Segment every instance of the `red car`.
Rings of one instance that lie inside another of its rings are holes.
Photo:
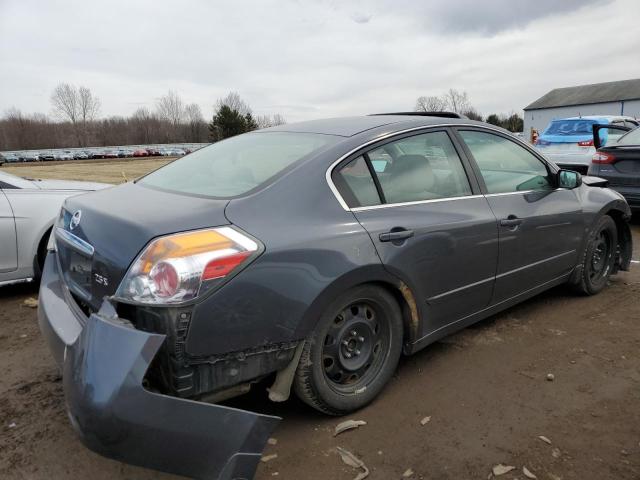
[[[149,156],[149,152],[146,150],[142,149],[138,149],[133,152],[133,157],[144,157]]]

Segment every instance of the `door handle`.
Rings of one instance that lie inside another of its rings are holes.
[[[404,240],[410,238],[414,236],[414,230],[399,229],[397,230],[393,230],[379,234],[379,240],[382,242],[391,242]]]
[[[523,220],[514,215],[510,215],[505,219],[501,219],[500,221],[500,225],[506,227],[515,227],[521,224],[522,224]]]

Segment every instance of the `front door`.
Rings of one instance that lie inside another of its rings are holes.
[[[422,337],[486,307],[491,299],[498,252],[496,220],[485,197],[480,194],[475,178],[458,154],[447,131],[441,129],[427,133],[412,134],[374,147],[343,165],[334,176],[358,221],[369,233],[385,267],[409,286],[416,297],[423,322]]]
[[[14,216],[10,203],[0,187],[0,272],[4,272],[16,270],[17,266],[17,251],[16,232]]]
[[[499,237],[499,259],[494,293],[492,303],[498,303],[570,273],[577,264],[584,228],[580,203],[573,190],[556,188],[554,171],[542,159],[504,134],[460,128],[458,133],[476,164],[479,178],[484,184],[487,200],[498,221]]]

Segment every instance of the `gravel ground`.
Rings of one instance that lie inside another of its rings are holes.
[[[540,479],[640,479],[640,265],[634,264],[631,271],[614,277],[606,290],[596,297],[578,297],[559,287],[469,328],[403,360],[393,380],[373,404],[349,418],[367,421],[366,425],[333,438],[333,429],[340,420],[319,415],[294,399],[278,406],[267,402],[264,388],[257,388],[249,395],[235,400],[232,405],[280,415],[285,418],[274,434],[278,444],[268,446],[265,453],[278,456],[260,465],[256,479],[353,479],[358,471],[344,464],[335,447],[346,448],[367,464],[372,479],[400,479],[409,468],[413,473],[405,478],[439,479],[486,479],[494,466],[500,463],[518,467],[500,479],[523,479],[523,465]],[[0,289],[0,408],[0,479],[167,479],[173,477],[107,460],[83,448],[66,418],[60,377],[38,331],[35,310],[23,304],[27,298],[38,296],[36,288],[27,285]],[[640,225],[633,225],[635,243],[640,247]],[[420,421],[428,415],[432,419],[423,426]],[[538,439],[542,434],[551,444]],[[633,257],[640,258],[638,246]]]

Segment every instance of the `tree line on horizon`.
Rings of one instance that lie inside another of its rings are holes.
[[[286,123],[283,115],[255,115],[249,105],[234,91],[216,101],[213,116],[210,121],[206,121],[197,103],[188,104],[174,91],[170,91],[156,101],[153,109],[142,106],[129,116],[100,117],[101,101],[89,88],[62,83],[55,88],[51,95],[51,115],[39,113],[26,114],[14,107],[8,109],[0,119],[0,151],[121,145],[179,143],[205,143],[218,141],[237,134]]]
[[[417,112],[443,112],[447,111],[464,115],[471,120],[483,121],[503,128],[512,132],[522,132],[524,127],[524,122],[522,117],[513,111],[508,114],[501,113],[499,114],[493,113],[483,117],[472,105],[466,91],[459,91],[455,89],[450,89],[445,93],[438,96],[422,96],[417,99],[414,109]]]

